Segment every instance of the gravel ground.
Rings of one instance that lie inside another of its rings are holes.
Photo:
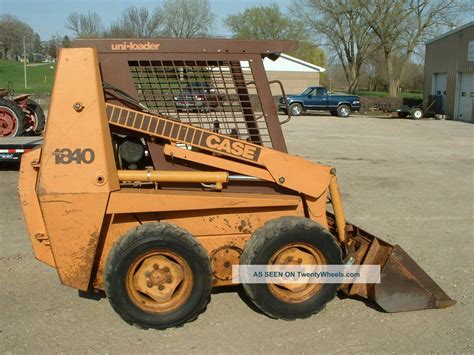
[[[241,289],[226,289],[213,294],[207,310],[195,321],[179,328],[162,331],[142,331],[126,324],[113,312],[106,299],[95,301],[78,298],[76,290],[61,286],[54,270],[36,261],[33,256],[22,218],[16,192],[17,172],[14,167],[3,167],[0,172],[0,193],[3,212],[0,216],[0,285],[0,353],[98,352],[103,353],[186,352],[200,353],[337,352],[437,352],[474,353],[473,328],[473,200],[474,125],[450,121],[420,121],[370,118],[361,116],[344,119],[317,115],[292,119],[284,128],[290,152],[337,168],[348,220],[390,242],[400,244],[458,303],[453,308],[393,314],[382,313],[360,301],[338,297],[320,313],[308,319],[288,322],[270,319],[248,307]]]

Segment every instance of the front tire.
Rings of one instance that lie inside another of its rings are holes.
[[[350,116],[351,112],[351,108],[347,105],[340,105],[337,109],[337,114],[339,117],[346,118]]]
[[[122,237],[113,247],[108,257],[105,272],[105,291],[114,310],[127,322],[142,328],[165,329],[169,327],[179,326],[185,323],[196,319],[206,306],[209,300],[212,282],[209,258],[204,249],[193,236],[176,226],[165,223],[148,223],[135,228]]]
[[[333,236],[318,224],[306,218],[296,217],[282,217],[271,221],[257,229],[245,246],[241,259],[241,265],[262,265],[275,264],[280,265],[281,261],[287,260],[291,263],[312,260],[310,264],[327,265],[335,265],[342,264],[341,250]],[[270,317],[290,320],[298,318],[306,318],[322,309],[324,305],[334,298],[339,284],[317,284],[308,283],[302,288],[294,289],[286,288],[282,285],[270,284],[243,284],[243,288],[248,296],[257,307]]]
[[[300,116],[303,112],[303,108],[301,104],[297,103],[292,103],[294,104],[291,104],[289,108],[290,108],[290,112],[292,116]]]

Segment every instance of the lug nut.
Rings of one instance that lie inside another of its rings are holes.
[[[155,263],[153,266],[154,269],[159,269],[159,265]]]
[[[164,272],[169,272],[170,270],[168,266],[165,266],[163,269]]]
[[[148,288],[151,288],[153,285],[154,284],[150,281],[146,281],[148,282],[146,284]]]
[[[158,291],[159,289],[160,291],[164,289],[164,285],[159,285],[158,287]]]

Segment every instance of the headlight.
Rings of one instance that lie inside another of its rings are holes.
[[[354,101],[353,100],[353,104],[360,104],[360,101],[356,101],[358,100]]]

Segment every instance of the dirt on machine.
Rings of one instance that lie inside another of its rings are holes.
[[[74,47],[60,52],[43,146],[24,154],[20,168],[19,194],[28,231],[36,258],[57,270],[61,283],[89,295],[105,293],[115,311],[127,322],[141,327],[162,329],[181,325],[198,317],[209,301],[212,288],[236,285],[232,265],[380,265],[381,282],[373,284],[302,283],[298,285],[271,283],[244,283],[243,287],[251,301],[267,316],[283,319],[305,318],[317,312],[340,292],[372,301],[388,312],[396,312],[448,307],[456,304],[400,246],[392,245],[346,221],[334,167],[322,165],[288,154],[281,126],[287,119],[280,121],[263,64],[263,58],[277,59],[281,53],[295,50],[298,42],[278,41],[206,39],[178,40],[174,39],[146,40],[75,40]]]

